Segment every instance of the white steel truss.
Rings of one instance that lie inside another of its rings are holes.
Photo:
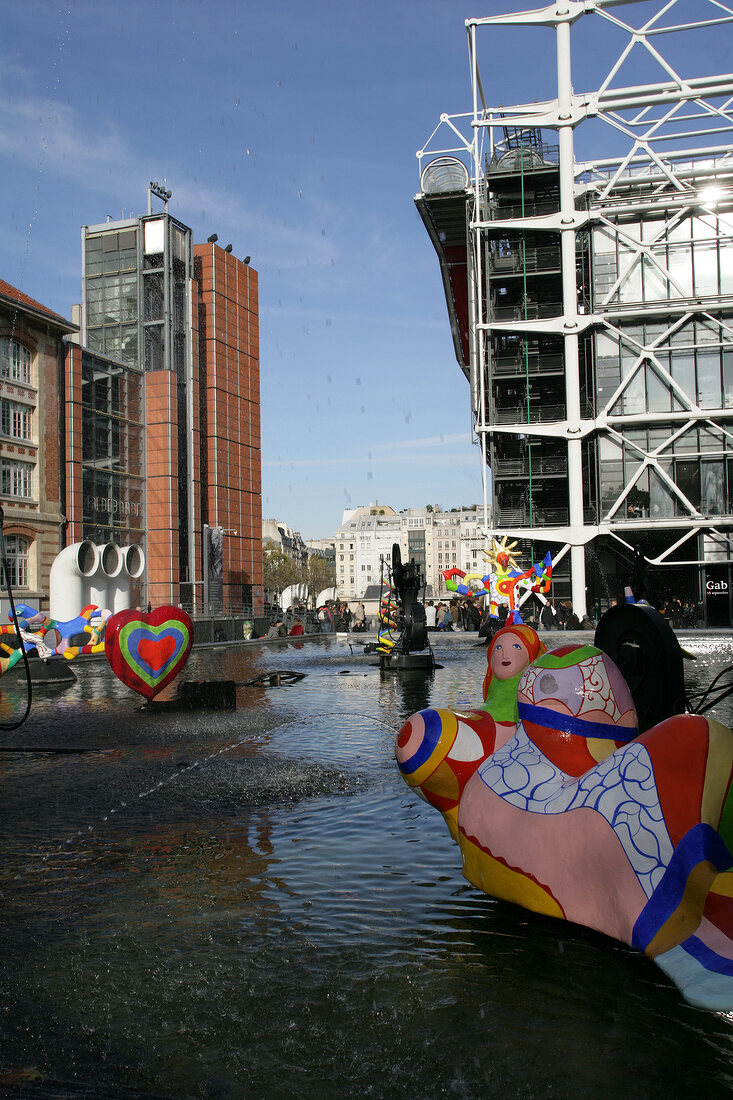
[[[652,5],[631,0],[561,0],[542,9],[466,20],[472,93],[472,111],[442,118],[418,156],[422,187],[415,199],[440,257],[459,361],[469,379],[473,425],[485,464],[491,468],[492,529],[556,543],[569,555],[573,605],[579,616],[586,611],[585,546],[602,533],[632,547],[639,532],[666,533],[667,545],[648,556],[658,565],[733,562],[733,150],[733,74],[691,74],[685,43],[692,36],[720,34],[733,23],[733,7],[718,0],[669,0]],[[501,29],[540,27],[554,29],[557,96],[551,100],[496,107],[488,103],[479,67],[479,44],[497,52]],[[571,35],[612,35],[619,51],[595,91],[575,93],[571,79]],[[468,169],[461,199],[466,225],[465,269],[467,330],[461,331],[462,274],[450,241],[461,213],[448,183],[436,190],[426,174],[432,165],[453,162]],[[528,473],[524,500],[508,492],[508,477]],[[645,83],[623,84],[628,70],[644,76]]]

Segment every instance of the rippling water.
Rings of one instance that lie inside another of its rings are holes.
[[[320,1097],[667,1097],[728,1095],[733,1084],[733,1030],[729,1018],[691,1008],[653,963],[603,936],[494,901],[470,887],[460,875],[460,856],[439,815],[406,790],[393,761],[394,734],[406,715],[430,702],[453,706],[479,699],[486,655],[470,635],[436,642],[438,668],[432,677],[383,676],[357,644],[331,639],[295,644],[194,651],[185,678],[246,680],[275,669],[305,671],[307,679],[283,688],[240,687],[236,714],[147,709],[99,662],[77,667],[79,682],[64,691],[38,691],[27,725],[2,737],[4,746],[87,749],[72,755],[1,753],[3,843],[0,981],[0,1096]],[[688,666],[688,680],[702,685],[733,658],[733,643],[719,636],[689,635],[681,640],[699,658]],[[2,681],[0,720],[22,711],[23,692]],[[714,716],[731,724],[729,704]]]

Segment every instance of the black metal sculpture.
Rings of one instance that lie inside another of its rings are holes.
[[[429,641],[423,604],[417,599],[423,583],[419,564],[413,560],[408,563],[402,563],[399,543],[393,545],[391,571],[394,590],[398,597],[401,610],[402,628],[398,639],[390,651],[380,653],[380,668],[392,670],[434,669],[435,665],[434,657]]]

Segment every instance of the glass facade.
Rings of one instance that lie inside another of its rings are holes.
[[[648,561],[658,556],[665,564],[654,573],[660,599],[682,596],[696,608],[696,617],[715,623],[717,611],[705,594],[721,547],[699,531],[726,530],[733,512],[733,338],[729,300],[733,289],[733,215],[715,210],[663,209],[639,192],[639,213],[632,219],[616,215],[611,204],[604,209],[605,222],[590,231],[592,310],[606,319],[595,333],[595,415],[600,419],[595,442],[584,445],[584,491],[601,524],[621,525],[623,539],[641,543]],[[601,538],[591,556],[609,577],[620,573],[613,544]],[[705,183],[696,181],[694,165],[689,165],[687,185],[705,193]],[[604,586],[591,574],[589,588],[602,598]],[[731,555],[724,535],[724,561]],[[631,197],[634,187],[628,182],[626,196]]]
[[[721,297],[730,291],[729,271],[733,265],[733,218],[721,215],[673,215],[661,222],[657,210],[650,210],[648,219],[597,228],[592,232],[594,312],[600,313],[621,302],[629,306],[630,318],[619,315],[597,333],[595,341],[596,385],[596,415],[608,417],[609,426],[599,433],[597,448],[597,489],[589,485],[589,496],[602,521],[638,520],[669,521],[702,516],[711,519],[729,516],[733,510],[733,438],[724,420],[733,408],[733,343],[728,316],[721,311]],[[705,303],[698,296],[714,296],[707,309],[698,308]],[[680,298],[690,298],[690,310],[680,309]],[[661,303],[668,303],[669,315],[659,315]]]
[[[100,226],[84,229],[85,345],[90,349],[126,364],[141,366],[146,370],[169,369],[184,372],[188,335],[191,266],[191,231],[165,214],[126,224],[121,228]]]
[[[85,236],[85,258],[86,345],[91,349],[122,362],[138,365],[138,233],[136,227],[119,231],[111,231]]]
[[[733,293],[733,215],[713,212],[695,214],[669,210],[666,220],[661,220],[658,208],[649,219],[623,222],[616,233],[608,227],[597,229],[594,234],[595,275],[594,292],[604,305],[674,301],[691,297],[707,297]]]
[[[122,544],[141,542],[145,527],[144,504],[142,396],[142,371],[126,368],[84,351],[82,355],[82,430],[84,441],[82,468],[83,502],[83,536],[99,543],[114,541]]]

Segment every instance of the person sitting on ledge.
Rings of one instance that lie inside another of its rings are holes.
[[[581,626],[580,621],[573,609],[571,604],[569,605],[565,628],[567,630],[578,630]]]

